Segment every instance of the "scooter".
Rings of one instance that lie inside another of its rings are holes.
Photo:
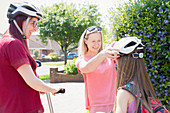
[[[51,100],[50,93],[46,93],[47,98],[50,111],[50,113],[54,113],[54,112]],[[61,88],[63,89],[61,89],[57,92],[55,93],[65,93],[65,89]]]
[[[50,93],[46,93],[47,98],[50,111],[50,113],[54,113],[54,112],[51,100]],[[58,93],[65,93],[65,90],[66,89],[62,88],[57,92],[56,91],[56,95]],[[42,63],[41,65],[41,61],[36,60],[37,66],[40,67],[41,67]]]

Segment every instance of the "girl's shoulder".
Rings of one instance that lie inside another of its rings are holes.
[[[121,104],[125,104],[126,106],[134,100],[134,99],[133,95],[128,92],[128,91],[121,89],[120,88],[117,92],[117,102]]]
[[[136,84],[132,81],[130,82],[129,83],[124,85],[118,88],[121,89],[131,92],[135,94],[137,94],[137,89]]]
[[[127,90],[121,87],[120,87],[117,93],[117,95],[120,97],[118,98],[124,100],[125,99],[126,100],[128,104],[132,102],[133,101],[135,97]],[[130,85],[134,84],[133,81],[132,83],[126,84],[125,87],[130,87]]]
[[[118,95],[122,98],[126,98],[130,97],[130,93],[127,91],[123,89],[119,89],[117,92],[118,94],[116,95]]]
[[[125,98],[133,96],[132,97],[134,96],[132,95],[130,94],[132,93],[128,93],[130,92],[121,88],[118,88],[120,89],[116,92],[122,97]],[[125,97],[123,97],[123,96],[124,96]]]

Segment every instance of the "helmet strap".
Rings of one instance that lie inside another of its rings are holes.
[[[30,17],[28,17],[25,24],[24,31],[22,33],[22,31],[15,20],[13,20],[14,23],[17,28],[22,35],[23,39],[27,39],[26,38],[25,34],[28,23],[30,19]]]
[[[28,17],[26,21],[23,33],[25,36],[26,29],[29,21],[31,17]]]
[[[132,57],[135,58],[143,58],[144,54],[143,56],[143,53],[132,53]]]

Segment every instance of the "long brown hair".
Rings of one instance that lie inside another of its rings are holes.
[[[122,57],[118,58],[117,75],[116,84],[116,96],[117,98],[117,89],[121,86],[125,85],[132,81],[133,81],[136,86],[137,94],[138,95],[137,100],[137,105],[136,112],[139,105],[139,100],[141,94],[142,96],[142,100],[144,103],[144,104],[150,111],[152,113],[152,110],[150,102],[146,95],[148,95],[152,96],[155,100],[156,98],[155,92],[149,77],[147,72],[143,58],[133,58],[131,53],[127,55],[121,56]],[[116,100],[115,98],[115,102],[114,111],[116,111]]]
[[[35,72],[37,66],[35,61],[31,56],[30,52],[28,48],[27,41],[24,39],[23,39],[21,34],[17,28],[16,27],[13,21],[10,23],[9,30],[10,35],[11,35],[15,38],[19,39],[22,43],[23,44],[28,57],[32,68]],[[23,26],[22,26],[24,21],[28,18],[25,16],[20,16],[22,15],[18,16],[15,18],[15,19],[17,23],[20,28],[21,30]]]

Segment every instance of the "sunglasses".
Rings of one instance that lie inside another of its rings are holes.
[[[34,28],[36,28],[38,24],[36,21],[32,20],[29,21],[32,22]]]
[[[87,38],[87,35],[94,32],[99,31],[101,31],[103,29],[100,27],[93,26],[86,29],[85,37],[83,38]]]

